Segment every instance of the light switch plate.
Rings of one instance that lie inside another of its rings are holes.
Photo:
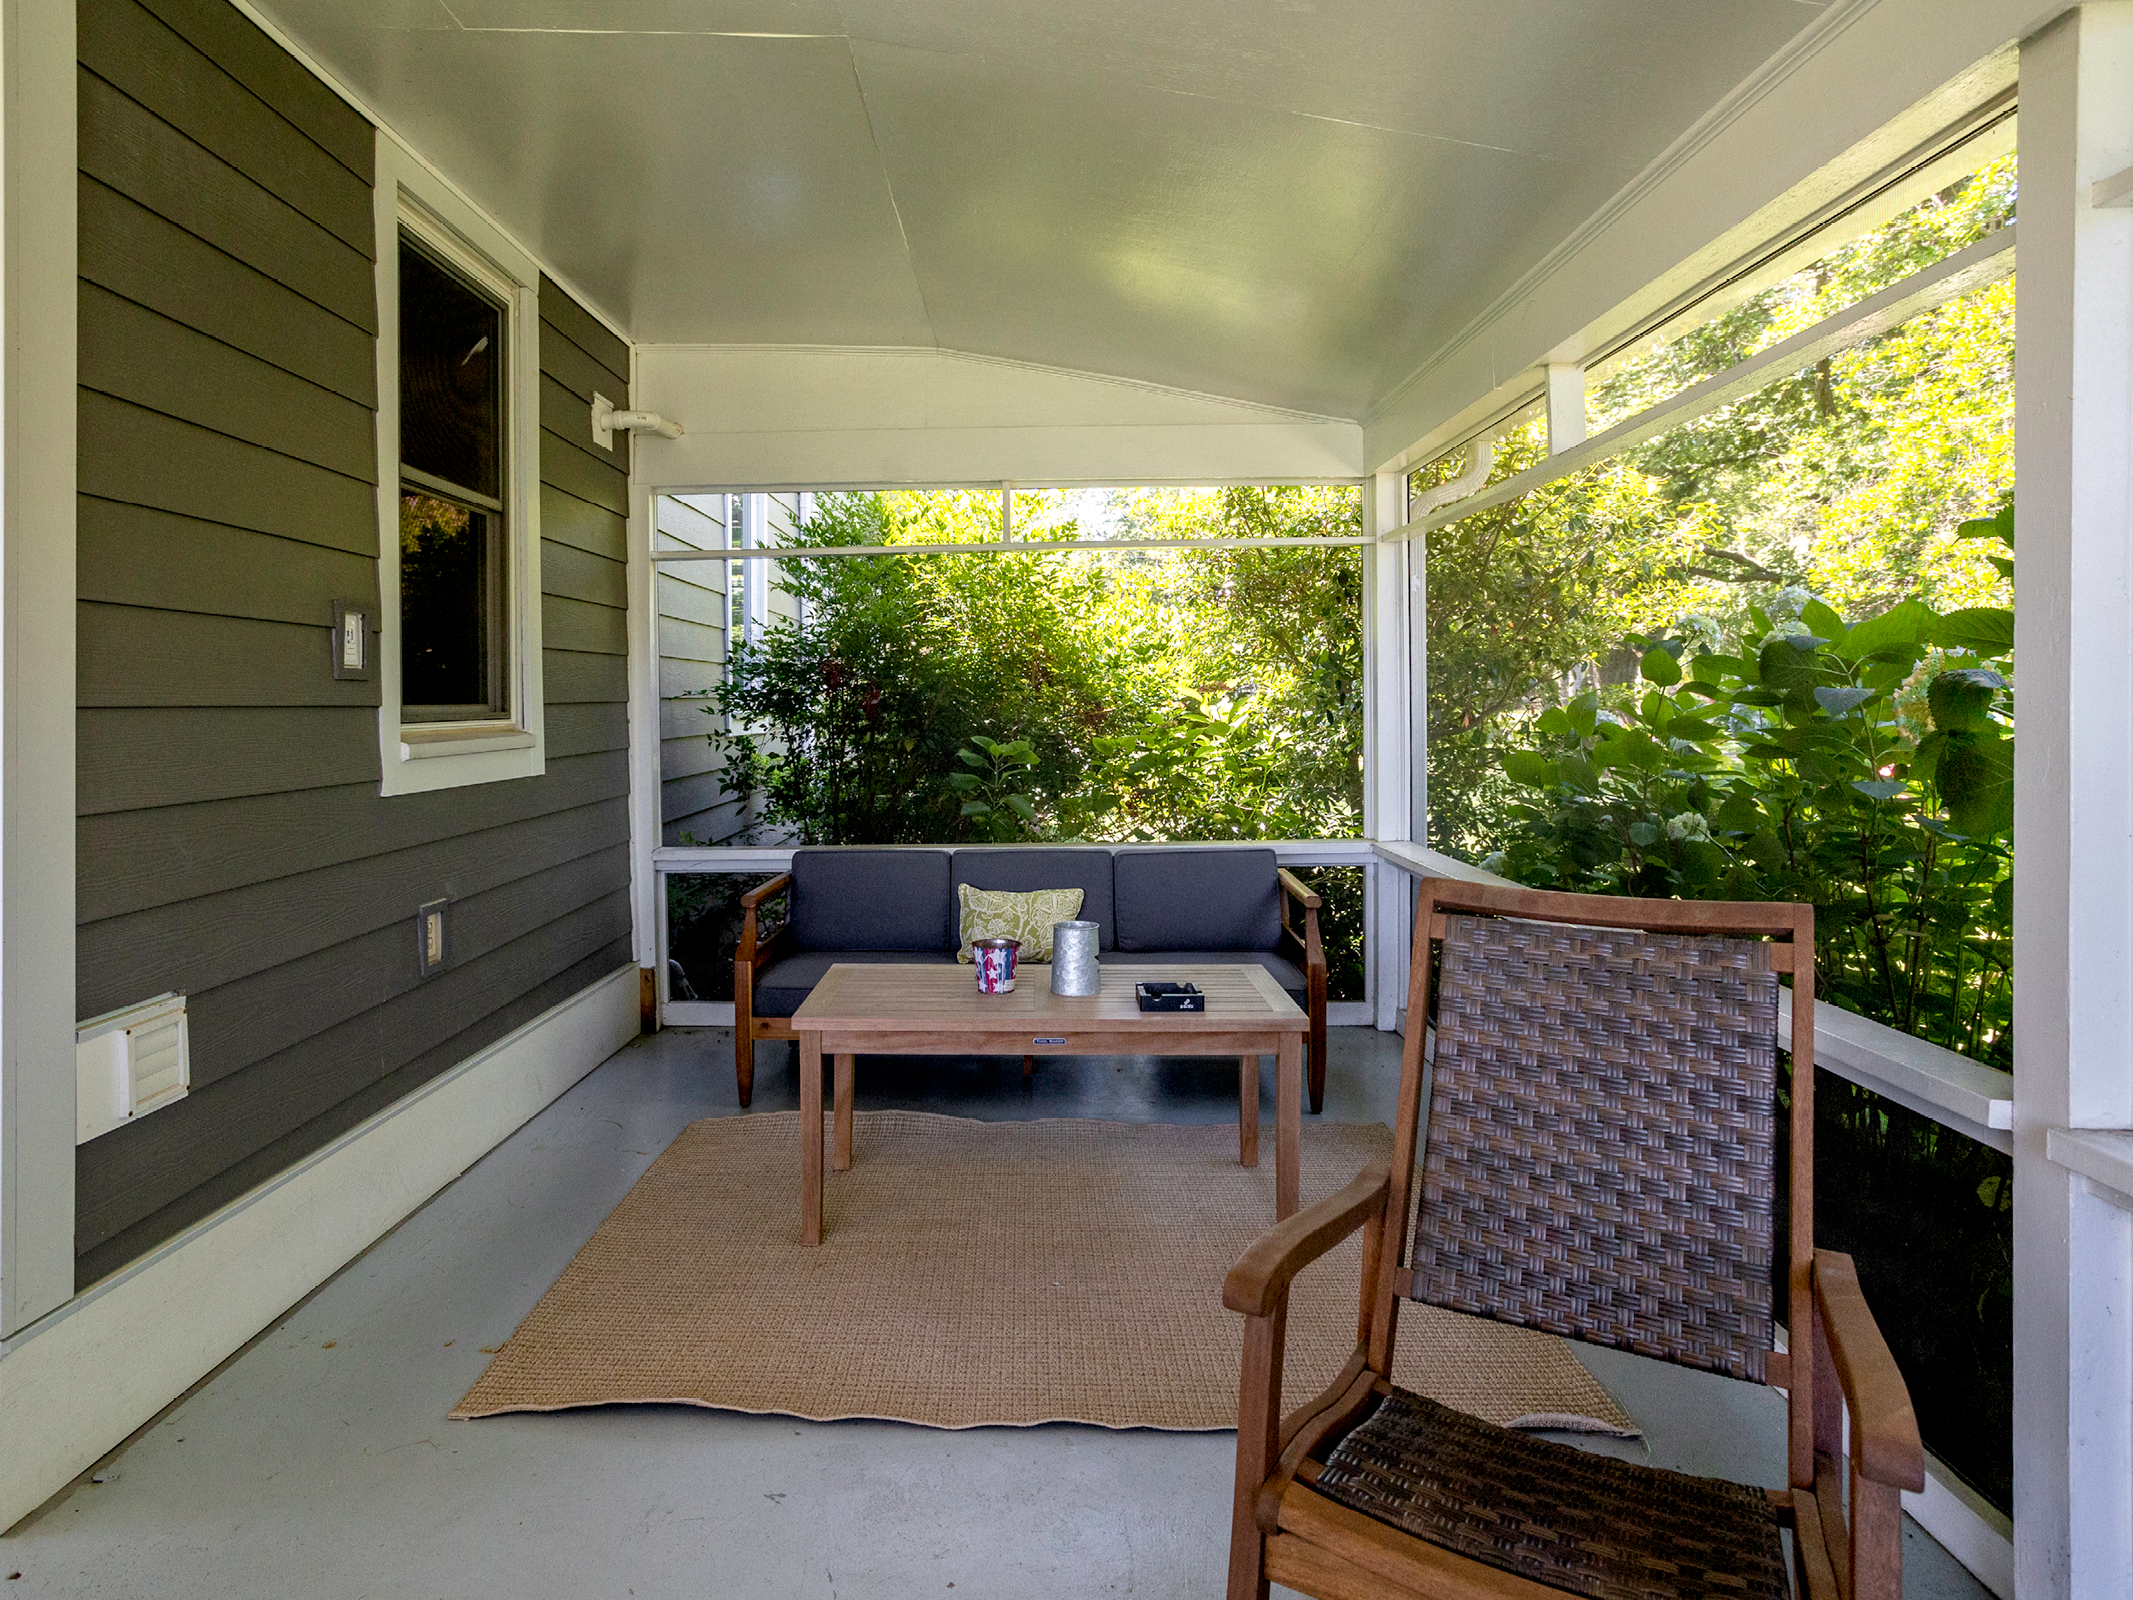
[[[371,676],[371,637],[376,625],[375,607],[368,601],[334,601],[333,606],[332,628],[329,641],[334,679],[368,680]]]
[[[449,960],[449,899],[440,899],[421,905],[418,912],[416,933],[419,975],[425,980],[443,969]]]

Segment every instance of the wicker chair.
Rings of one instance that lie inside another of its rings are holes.
[[[1229,1597],[1251,1600],[1275,1581],[1332,1600],[1371,1595],[1557,1600],[1564,1591],[1598,1600],[1840,1600],[1901,1600],[1900,1490],[1922,1488],[1924,1459],[1906,1387],[1864,1301],[1849,1257],[1812,1249],[1812,909],[1805,906],[1634,901],[1428,879],[1420,886],[1394,1158],[1261,1238],[1227,1276],[1224,1303],[1246,1317]],[[1398,1305],[1403,1296],[1787,1390],[1789,1488],[1775,1492],[1621,1461],[1489,1425],[1390,1385]],[[1279,1412],[1287,1289],[1296,1272],[1360,1227],[1365,1235],[1358,1349],[1330,1388],[1283,1420]],[[1794,975],[1789,1185],[1777,1174],[1777,974]],[[1774,1349],[1776,1206],[1789,1200],[1788,1354]],[[1412,1196],[1434,949],[1441,950],[1420,1195]],[[1780,1528],[1795,1533],[1789,1579]]]

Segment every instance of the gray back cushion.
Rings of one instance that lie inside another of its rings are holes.
[[[1176,850],[1121,850],[1115,858],[1114,886],[1118,949],[1126,950],[1274,950],[1280,939],[1280,911],[1274,851],[1262,848]]]
[[[1050,847],[1042,848],[958,848],[953,857],[953,884],[998,891],[1023,892],[1043,889],[1080,888],[1085,892],[1079,918],[1100,924],[1100,949],[1115,949],[1112,852],[1099,848]],[[951,922],[956,923],[959,909],[951,909]],[[960,908],[956,897],[951,893],[951,907]]]
[[[800,950],[846,950],[940,951],[952,946],[950,859],[946,850],[854,848],[798,850],[793,857],[792,927]]]

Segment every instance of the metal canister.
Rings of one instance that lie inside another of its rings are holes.
[[[1051,992],[1065,996],[1089,996],[1098,993],[1100,985],[1098,957],[1100,924],[1087,920],[1067,920],[1054,923],[1051,974]]]
[[[1015,972],[1020,941],[1008,938],[981,938],[973,941],[973,956],[978,992],[988,994],[1001,994],[1012,992],[1015,986]]]

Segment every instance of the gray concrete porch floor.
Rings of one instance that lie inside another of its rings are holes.
[[[646,1596],[1218,1596],[1222,1589],[1233,1434],[1116,1433],[1074,1426],[946,1432],[886,1423],[813,1424],[668,1406],[447,1421],[447,1411],[611,1208],[689,1120],[738,1112],[725,1030],[669,1030],[618,1053],[128,1443],[100,1469],[0,1541],[0,1596],[453,1600]],[[859,1103],[998,1119],[1067,1116],[1171,1122],[1224,1122],[1235,1115],[1234,1067],[1217,1062],[1092,1059],[1045,1061],[1028,1083],[1012,1059],[862,1060]],[[1682,1470],[1780,1481],[1782,1405],[1772,1392],[1611,1353],[1579,1352],[1647,1433],[1630,1452]],[[1335,1029],[1330,1049],[1327,1119],[1389,1122],[1400,1041],[1365,1029]],[[1984,1600],[1986,1592],[1932,1539],[1906,1526],[1907,1600]],[[796,1105],[797,1076],[788,1045],[759,1052],[757,1110]]]

